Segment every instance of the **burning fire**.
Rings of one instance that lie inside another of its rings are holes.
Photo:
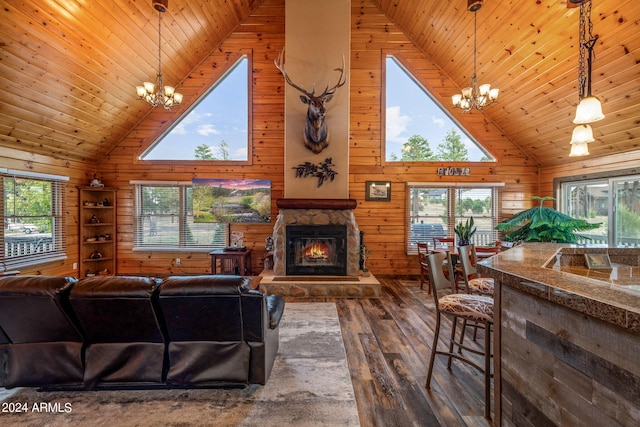
[[[304,256],[309,259],[328,259],[328,247],[323,243],[317,241],[306,247],[304,252]]]

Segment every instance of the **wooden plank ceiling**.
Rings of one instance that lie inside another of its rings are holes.
[[[157,70],[157,15],[151,6],[151,0],[107,1],[79,0],[4,0],[0,23],[0,145],[65,159],[97,162],[150,112],[149,107],[136,99],[135,86],[154,77]],[[578,26],[579,8],[567,8],[566,0],[486,0],[478,13],[477,58],[479,83],[488,82],[501,90],[499,103],[484,110],[487,118],[497,124],[511,140],[542,167],[566,162],[577,100]],[[640,41],[640,2],[632,0],[593,0],[594,34],[599,35],[593,73],[593,93],[602,100],[606,119],[593,125],[596,141],[590,145],[592,157],[637,150],[640,143]],[[261,4],[280,3],[274,0],[170,0],[168,13],[163,14],[163,72],[166,84],[180,84],[192,70]],[[450,76],[461,87],[467,86],[472,73],[473,14],[467,10],[467,0],[359,0],[372,2]]]

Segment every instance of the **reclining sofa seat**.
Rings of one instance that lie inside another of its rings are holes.
[[[204,275],[200,276],[173,276],[163,280],[159,291],[159,302],[167,330],[169,368],[166,381],[168,385],[182,387],[206,386],[221,383],[265,384],[271,372],[279,344],[279,324],[284,308],[284,300],[279,296],[273,295],[265,296],[263,292],[250,290],[250,279],[239,276]]]
[[[68,277],[30,276],[8,276],[0,278],[0,385],[9,388],[24,386],[35,387],[57,384],[72,387],[82,387],[84,369],[82,359],[83,337],[68,313],[68,295],[76,279]]]
[[[141,277],[117,276],[113,277],[93,277],[80,279],[71,289],[69,300],[87,340],[85,359],[84,384],[86,388],[132,386],[151,386],[163,383],[165,344],[157,313],[157,293],[159,281],[153,278]]]

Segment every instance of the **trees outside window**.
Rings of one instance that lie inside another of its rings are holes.
[[[392,162],[461,161],[493,161],[484,148],[474,139],[433,99],[429,93],[394,56],[388,55],[386,61],[385,100],[386,104],[385,117],[385,126],[386,132],[385,143],[386,161]]]
[[[498,236],[495,226],[500,221],[497,208],[498,198],[498,188],[480,184],[461,187],[450,186],[450,187],[427,183],[421,184],[415,183],[408,187],[409,195],[407,209],[407,254],[417,254],[417,242],[432,243],[433,237],[453,237],[456,224],[468,221],[472,216],[477,230],[472,239],[472,243],[480,245],[486,245],[494,243]]]
[[[213,84],[209,91],[199,99],[194,107],[188,110],[162,135],[140,156],[144,160],[198,160],[221,161],[249,161],[249,155],[249,61],[246,55],[240,58],[221,79]]]
[[[640,175],[621,175],[612,177],[587,177],[581,180],[561,180],[559,203],[558,210],[574,218],[587,220],[592,223],[601,223],[600,228],[582,233],[592,240],[584,240],[579,243],[599,244],[617,247],[640,247]]]
[[[1,177],[0,185],[3,193],[3,204],[2,213],[4,225],[2,235],[2,267],[20,268],[66,258],[65,237],[65,224],[63,216],[64,192],[68,178],[14,171],[9,171]]]
[[[203,223],[194,221],[193,196],[193,188],[190,182],[182,185],[164,185],[151,183],[136,185],[135,246],[135,250],[166,250],[187,249],[197,251],[226,247],[228,240],[228,234],[227,225],[222,223]]]

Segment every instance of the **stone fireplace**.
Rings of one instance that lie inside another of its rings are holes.
[[[345,200],[323,199],[281,199],[276,202],[280,210],[274,226],[273,238],[274,242],[274,276],[305,275],[319,275],[358,276],[360,259],[360,235],[353,211],[357,201],[350,199]],[[313,259],[296,253],[296,249],[301,250],[305,249],[295,246],[303,244],[311,244],[314,240],[336,251],[330,256],[340,256],[340,260],[335,259],[332,263],[326,259]],[[343,237],[338,236],[338,230],[344,230]]]
[[[267,292],[294,297],[378,297],[380,293],[380,283],[372,276],[364,277],[360,276],[360,233],[353,211],[358,203],[353,199],[277,199],[277,205],[280,209],[274,226],[273,237],[273,272],[263,271],[260,287]]]

